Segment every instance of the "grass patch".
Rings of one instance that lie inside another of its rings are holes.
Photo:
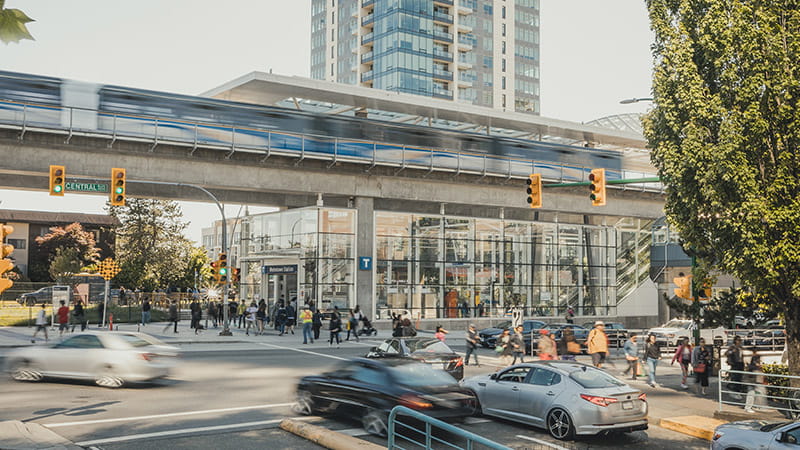
[[[40,309],[40,304],[30,308],[19,305],[16,301],[6,302],[0,302],[0,326],[27,326],[35,322],[36,315]],[[129,313],[128,306],[108,305],[108,314],[113,314],[114,323],[128,323]],[[84,308],[85,316],[90,323],[97,323],[99,318],[97,308],[98,304],[92,304]],[[167,321],[168,312],[153,308],[151,311],[151,321],[156,322]],[[138,306],[130,306],[130,323],[138,323],[141,319],[141,308]],[[70,322],[74,323],[74,317],[70,313]]]

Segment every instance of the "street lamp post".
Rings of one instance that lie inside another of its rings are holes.
[[[654,98],[650,97],[646,97],[640,98],[633,97],[635,98],[624,99],[619,102],[621,104],[631,104],[646,101],[654,101]]]

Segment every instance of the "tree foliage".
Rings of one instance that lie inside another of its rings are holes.
[[[71,275],[82,272],[82,267],[78,250],[74,248],[67,248],[58,248],[55,255],[52,260],[49,271],[51,278],[59,284],[64,285],[69,284]]]
[[[183,235],[188,224],[184,222],[180,207],[176,202],[163,200],[128,198],[125,206],[109,206],[109,213],[120,220],[121,225],[117,230],[117,248],[116,255],[122,269],[114,281],[130,288],[139,288],[143,290],[153,290],[171,287],[190,287],[193,283],[187,283],[187,273],[191,270],[189,266],[192,252],[192,244]]]
[[[668,306],[684,317],[700,317],[702,308],[702,316],[703,326],[710,328],[723,327],[727,329],[736,328],[735,317],[742,316],[756,323],[760,313],[757,306],[753,301],[753,294],[746,290],[734,288],[713,298],[703,305],[699,302],[688,301],[675,297],[666,299]]]
[[[33,36],[28,32],[26,24],[35,21],[18,9],[4,8],[5,0],[0,0],[0,40],[6,44],[11,43],[17,43],[23,39],[27,39],[34,40]]]
[[[644,120],[645,134],[652,150],[651,157],[667,189],[666,214],[671,224],[704,268],[716,268],[736,276],[754,292],[759,308],[777,310],[784,316],[787,328],[791,372],[800,375],[800,182],[800,107],[800,64],[800,12],[797,2],[767,2],[748,0],[647,0],[651,26],[655,33],[653,94],[654,107]]]
[[[65,227],[51,227],[49,234],[35,238],[36,245],[31,258],[31,266],[29,271],[31,279],[42,281],[53,280],[50,276],[50,268],[53,260],[59,252],[65,249],[72,249],[77,262],[80,267],[91,265],[98,261],[100,254],[100,249],[96,247],[96,242],[93,233],[84,230],[80,223],[75,222]]]

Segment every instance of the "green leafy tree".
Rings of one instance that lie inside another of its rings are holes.
[[[5,8],[5,0],[0,0],[0,40],[6,44],[11,43],[18,43],[21,39],[26,39],[35,40],[27,29],[26,24],[35,21],[18,9]]]
[[[163,200],[128,198],[125,206],[109,206],[110,214],[120,220],[121,225],[117,230],[117,256],[122,271],[116,276],[116,282],[127,287],[135,287],[148,290],[180,286],[185,280],[189,267],[192,245],[183,235],[188,223],[183,221],[183,216],[180,207],[176,202]]]
[[[703,305],[699,302],[688,301],[675,297],[666,299],[668,306],[684,317],[691,317],[700,316],[702,307],[703,327],[714,328],[721,326],[727,328],[736,328],[735,317],[740,316],[754,320],[758,311],[751,292],[741,289],[732,289],[713,298]]]
[[[178,287],[184,288],[195,287],[195,285],[199,287],[203,286],[211,280],[213,274],[210,265],[211,261],[206,252],[204,247],[200,246],[196,246],[189,249],[188,262],[184,275],[178,282]]]
[[[31,263],[29,273],[32,280],[37,281],[51,281],[50,270],[52,262],[59,250],[70,249],[75,250],[75,257],[80,267],[94,264],[99,260],[100,249],[96,247],[96,242],[93,233],[85,231],[80,223],[75,222],[65,227],[51,227],[49,233],[43,236],[39,236],[34,240],[37,244],[33,250],[31,257]]]
[[[654,107],[644,120],[645,135],[652,150],[651,157],[666,187],[666,213],[671,226],[679,232],[686,248],[696,255],[703,271],[713,268],[732,274],[755,293],[753,301],[761,310],[780,312],[786,324],[790,373],[800,376],[800,183],[796,182],[800,174],[800,64],[800,11],[796,3],[743,0],[647,0],[651,26],[655,33],[654,53],[655,61],[653,88]]]
[[[80,260],[80,255],[77,249],[73,248],[57,248],[56,254],[52,260],[49,271],[51,278],[59,284],[63,285],[70,284],[70,278],[73,274],[81,272],[82,266]]]

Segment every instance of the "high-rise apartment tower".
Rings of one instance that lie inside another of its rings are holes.
[[[312,0],[311,53],[311,78],[463,102],[498,109],[540,114],[539,79],[539,0]]]

